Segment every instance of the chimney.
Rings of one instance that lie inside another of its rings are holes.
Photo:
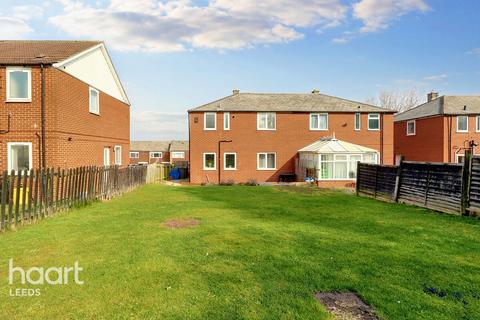
[[[240,92],[240,90],[236,89],[233,90],[233,95],[239,94]]]
[[[319,90],[315,89],[314,90],[313,89],[311,93],[314,94],[318,94],[321,92]]]
[[[428,93],[427,98],[427,102],[429,102],[438,98],[439,95],[438,92],[431,91],[433,92]]]

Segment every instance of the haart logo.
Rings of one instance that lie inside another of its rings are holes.
[[[10,285],[15,285],[15,280],[19,281],[22,285],[33,285],[35,286],[48,284],[49,285],[68,285],[70,282],[78,285],[83,285],[84,281],[80,280],[80,272],[84,270],[79,265],[77,260],[72,267],[51,267],[47,268],[39,267],[31,267],[25,270],[23,267],[18,266],[14,266],[14,262],[13,259],[9,259],[9,272],[8,281]],[[17,289],[10,288],[9,292],[10,296],[39,296],[41,293],[40,289],[24,288],[15,288]]]

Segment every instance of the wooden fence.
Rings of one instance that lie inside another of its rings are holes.
[[[427,163],[403,161],[399,166],[385,166],[359,163],[358,169],[356,191],[360,194],[384,200],[410,204],[448,213],[461,214],[465,213],[468,196],[468,186],[470,178],[468,164]],[[475,178],[480,182],[480,159],[478,165],[478,174]],[[480,208],[480,183],[478,202]]]
[[[169,175],[172,168],[172,165],[168,164],[150,164],[147,169],[147,173],[146,182],[149,183],[157,183],[164,180],[168,180]]]
[[[121,168],[115,166],[109,167],[94,167],[90,166],[71,169],[56,169],[28,170],[16,172],[13,169],[10,173],[5,170],[0,178],[0,229],[3,230],[23,224],[35,222],[63,210],[88,203],[98,199],[109,199],[146,183],[146,168],[141,166]]]
[[[472,158],[471,167],[471,176],[469,188],[469,205],[467,209],[471,212],[478,214],[480,214],[480,157],[476,156]]]

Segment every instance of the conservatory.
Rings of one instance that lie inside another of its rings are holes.
[[[333,137],[327,137],[319,140],[306,147],[299,150],[299,165],[298,172],[299,176],[303,181],[307,176],[318,181],[327,180],[356,180],[357,163],[361,162],[377,164],[379,158],[377,150],[339,140]]]

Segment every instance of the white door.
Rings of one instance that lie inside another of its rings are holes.
[[[109,166],[110,164],[110,148],[106,147],[104,149],[104,164],[105,166]]]

